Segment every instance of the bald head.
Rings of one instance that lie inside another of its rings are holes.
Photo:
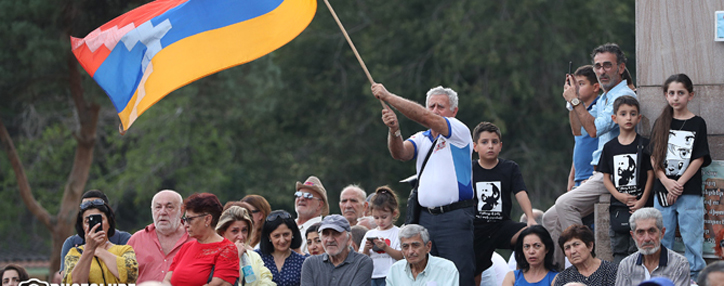
[[[366,200],[366,194],[364,190],[357,185],[349,185],[343,189],[340,195],[340,201],[339,205],[343,216],[347,219],[352,226],[357,225],[357,219],[363,217],[368,204]]]
[[[179,229],[183,230],[184,229],[179,227],[181,223],[181,216],[183,212],[183,199],[180,194],[172,190],[162,190],[153,197],[151,204],[153,219],[156,230],[162,234],[167,235],[179,230]]]

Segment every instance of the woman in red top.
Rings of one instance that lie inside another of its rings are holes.
[[[184,205],[186,212],[183,220],[188,234],[197,240],[185,243],[176,255],[164,280],[165,283],[169,283],[174,286],[199,286],[207,284],[211,286],[225,286],[236,285],[239,277],[239,259],[236,247],[234,243],[216,233],[215,229],[222,211],[222,206],[217,197],[211,193],[192,194],[185,200]]]

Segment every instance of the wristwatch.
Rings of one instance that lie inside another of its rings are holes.
[[[396,137],[401,137],[402,135],[401,136],[401,132],[398,128],[397,132],[396,130],[393,135]]]
[[[570,102],[573,107],[577,106],[582,102],[578,99],[580,98],[573,98]]]

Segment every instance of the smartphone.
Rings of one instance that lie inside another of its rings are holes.
[[[375,241],[374,240],[379,238],[376,237],[367,237],[367,240],[371,241]]]
[[[568,72],[566,76],[566,80],[570,86],[571,85],[574,84],[570,82],[568,78],[568,75],[573,75],[572,72],[572,61],[569,61],[568,68]]]
[[[571,75],[572,75],[572,61],[569,61],[568,68],[568,74]]]
[[[101,225],[94,231],[96,232],[101,231],[103,226],[102,225],[102,216],[99,214],[88,215],[89,229],[92,229],[96,224]]]

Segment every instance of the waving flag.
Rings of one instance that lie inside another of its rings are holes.
[[[316,11],[316,0],[157,0],[135,9],[105,24],[81,39],[71,37],[72,50],[83,67],[105,91],[113,103],[121,120],[123,130],[127,130],[142,113],[169,93],[195,80],[221,70],[252,61],[279,48],[299,35],[311,21]]]

